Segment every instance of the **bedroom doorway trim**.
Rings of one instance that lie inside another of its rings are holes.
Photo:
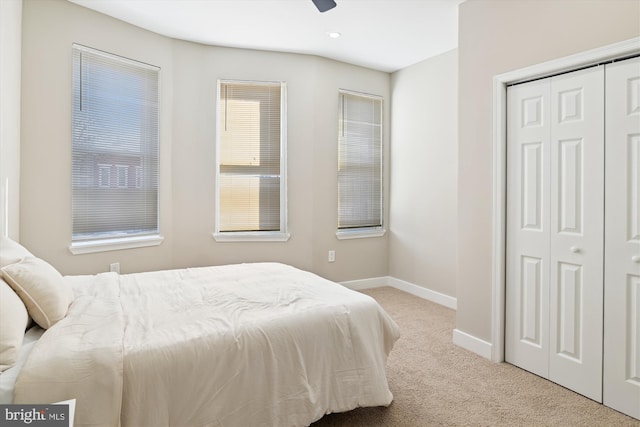
[[[492,270],[492,329],[491,360],[495,362],[504,362],[505,338],[504,334],[505,318],[505,297],[506,281],[505,277],[506,261],[506,143],[506,115],[507,111],[506,98],[506,89],[508,85],[546,77],[610,61],[640,54],[640,36],[631,39],[520,69],[497,75],[493,78],[493,171],[492,248],[493,263]]]

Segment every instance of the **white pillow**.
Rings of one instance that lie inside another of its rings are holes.
[[[0,373],[14,365],[17,359],[24,337],[29,320],[26,307],[20,298],[8,284],[4,280],[0,279]]]
[[[15,263],[28,256],[33,256],[28,250],[18,243],[5,236],[0,236],[0,268],[4,267],[7,265]]]
[[[73,300],[73,292],[70,286],[56,269],[42,259],[30,256],[23,259],[19,262],[5,266],[1,270],[4,278],[20,297],[34,321],[44,329],[49,328],[66,316],[69,306]]]

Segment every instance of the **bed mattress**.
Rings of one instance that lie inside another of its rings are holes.
[[[357,407],[388,405],[392,400],[385,372],[386,359],[399,335],[397,325],[372,298],[305,271],[277,263],[259,263],[185,269],[123,275],[108,273],[92,276],[67,276],[76,296],[67,316],[43,335],[23,367],[16,383],[15,403],[43,403],[76,399],[76,425],[169,426],[306,426],[328,413],[346,411]]]

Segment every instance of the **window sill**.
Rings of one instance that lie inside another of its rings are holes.
[[[75,255],[120,250],[145,247],[156,246],[160,245],[165,238],[156,234],[151,236],[123,237],[124,238],[103,239],[86,241],[72,242],[69,248],[70,252]]]
[[[338,240],[343,240],[363,238],[381,237],[385,235],[386,230],[382,228],[376,228],[372,229],[363,228],[359,229],[355,229],[347,231],[345,230],[340,230],[336,232],[336,236]]]
[[[284,232],[219,232],[215,233],[212,233],[213,238],[218,242],[285,242],[289,240],[291,234]]]

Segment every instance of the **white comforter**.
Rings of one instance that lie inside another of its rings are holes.
[[[30,356],[16,383],[15,403],[44,403],[76,398],[76,425],[141,426],[306,426],[327,413],[345,411],[361,406],[388,405],[392,399],[385,373],[386,358],[399,335],[397,326],[373,299],[307,272],[283,264],[259,263],[142,273],[118,276],[110,273],[68,277],[77,295],[67,317],[45,333]]]

